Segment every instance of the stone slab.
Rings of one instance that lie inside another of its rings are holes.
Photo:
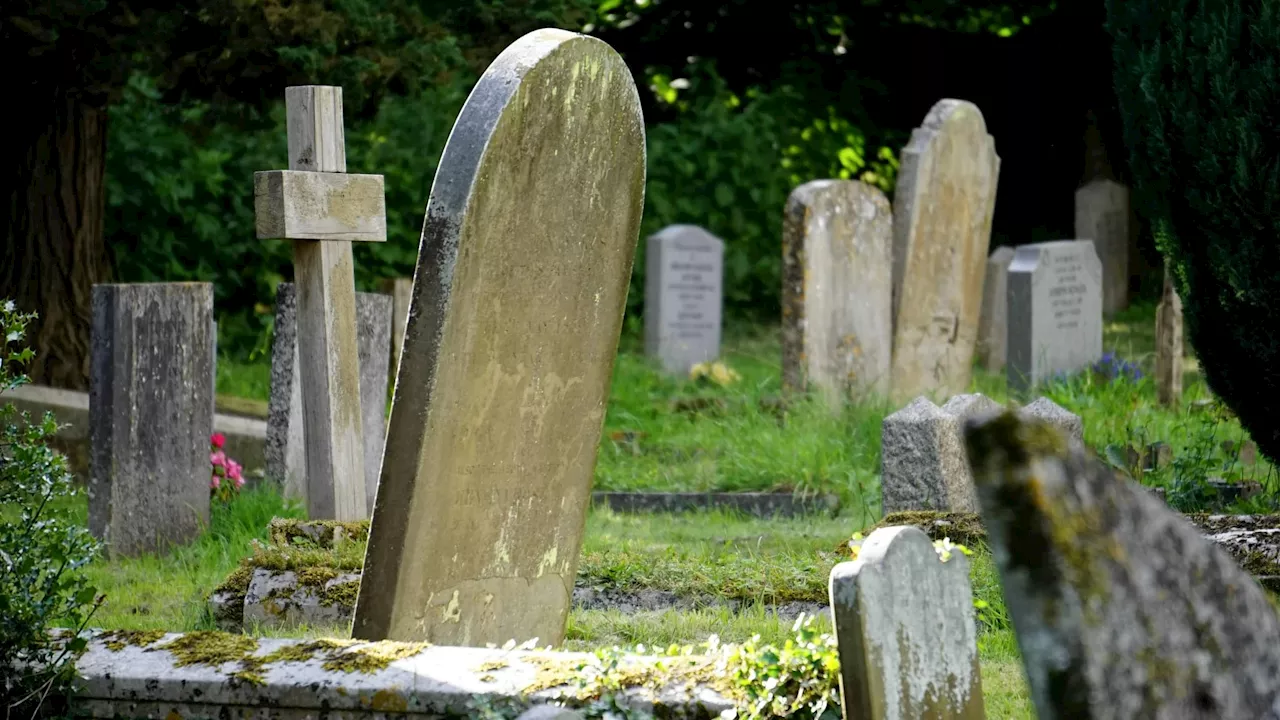
[[[1000,161],[980,110],[970,102],[946,98],[935,104],[903,150],[894,199],[893,340],[892,394],[899,403],[920,395],[943,397],[965,391],[969,385],[976,341]]]
[[[979,362],[989,371],[997,372],[1004,369],[1007,355],[1007,288],[1008,268],[1015,254],[1014,247],[1002,246],[993,251],[987,260],[976,349]]]
[[[968,415],[989,411],[999,407],[996,402],[980,394],[954,396],[941,409],[923,396],[918,398],[900,410],[887,416],[882,423],[882,510],[884,514],[909,510],[935,510],[974,512],[977,508],[972,482],[965,459],[961,435],[961,423]]]
[[[981,720],[985,718],[973,601],[965,555],[954,550],[944,562],[930,540],[919,528],[899,526],[877,529],[861,544],[856,561],[838,564],[830,573],[830,594],[840,659],[840,682],[844,717],[871,720],[924,718]]]
[[[701,228],[693,225],[671,225],[646,240],[645,309],[644,314],[646,355],[658,358],[665,371],[686,376],[694,364],[717,360],[720,354],[723,294],[723,241]]]
[[[607,507],[615,512],[636,513],[642,512],[657,513],[694,512],[712,509],[727,509],[755,517],[790,517],[814,514],[833,514],[839,509],[839,497],[832,495],[798,495],[790,493],[705,493],[611,492],[599,491],[592,493],[592,504]]]
[[[154,283],[93,286],[89,408],[90,478],[88,489],[90,531],[115,555],[132,556],[195,540],[209,522],[210,439],[213,429],[212,285],[205,283]]]
[[[1008,413],[969,422],[964,433],[983,515],[1039,719],[1280,717],[1280,619],[1264,591],[1221,547],[1203,537],[1198,529],[1137,484],[1120,479],[1111,469],[1040,424],[1026,423]]]
[[[845,402],[889,393],[892,335],[892,208],[880,189],[856,181],[820,180],[803,184],[791,193],[784,212],[783,248],[782,329],[783,343],[782,374],[784,389],[802,392],[812,389],[820,393],[832,408],[841,408]]]
[[[403,344],[404,334],[412,298],[412,278],[386,278],[381,283],[381,291],[391,296],[393,301],[393,319],[391,371],[391,378],[394,383],[395,372],[398,366]]]
[[[1017,392],[1028,390],[1059,373],[1069,374],[1086,368],[1102,356],[1102,271],[1091,240],[1066,240],[1019,246],[1009,268],[1008,301],[1007,379],[1010,389]]]
[[[442,155],[429,199],[373,520],[353,635],[473,646],[536,637],[551,645],[561,642],[565,628],[643,206],[645,136],[638,91],[622,57],[598,39],[559,30],[536,30],[513,43],[490,65],[465,103]]]
[[[258,239],[329,240],[364,242],[381,242],[387,240],[383,176],[312,171],[279,170],[254,173],[255,203],[255,226]]]
[[[349,622],[354,610],[355,592],[349,592],[350,602],[336,599],[344,585],[353,588],[360,582],[360,574],[344,573],[311,585],[299,582],[298,573],[293,571],[273,571],[258,567],[254,572],[243,601],[242,622],[249,627],[288,628],[304,625],[323,626]]]
[[[1090,181],[1075,192],[1075,238],[1093,240],[1102,270],[1102,311],[1109,315],[1128,307],[1130,234],[1129,229],[1129,188],[1110,179],[1100,178]]]

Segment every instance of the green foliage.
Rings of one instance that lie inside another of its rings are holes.
[[[38,712],[48,697],[59,698],[73,675],[68,661],[87,644],[79,634],[101,601],[82,573],[97,551],[97,543],[62,502],[77,495],[63,457],[47,446],[57,428],[51,413],[37,422],[8,404],[0,408],[0,664],[6,668],[0,683],[0,698],[8,703],[6,714]],[[0,391],[12,389],[26,382],[21,373],[34,354],[22,345],[25,327],[35,316],[17,313],[13,302],[0,302]],[[49,633],[56,623],[76,629],[76,636],[59,641]],[[21,671],[9,663],[22,662]]]
[[[776,717],[821,719],[840,717],[839,672],[839,658],[835,639],[830,633],[821,633],[813,627],[813,618],[802,614],[791,628],[796,637],[786,640],[781,647],[760,644],[756,636],[741,645],[727,648],[727,661],[731,680],[747,701],[736,716],[745,720]]]
[[[1208,385],[1233,410],[1266,456],[1280,460],[1280,428],[1275,403],[1280,394],[1280,338],[1273,317],[1280,302],[1280,203],[1280,137],[1275,133],[1280,105],[1280,7],[1273,3],[1175,0],[1108,0],[1108,27],[1114,38],[1115,83],[1129,149],[1137,208],[1157,229],[1157,244],[1171,265],[1183,300],[1189,335]]]

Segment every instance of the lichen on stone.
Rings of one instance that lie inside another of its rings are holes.
[[[258,649],[258,641],[247,636],[217,631],[194,631],[185,634],[164,645],[148,648],[152,651],[168,651],[175,659],[174,667],[180,667],[199,664],[215,666],[230,662],[241,662]]]
[[[322,666],[326,670],[351,673],[372,673],[385,669],[393,662],[415,656],[431,646],[427,642],[405,643],[389,641],[370,642],[338,649],[332,649]]]
[[[975,547],[986,543],[987,537],[980,516],[975,512],[927,511],[901,511],[888,514],[873,526],[861,532],[864,537],[881,528],[899,526],[911,526],[919,528],[932,540],[942,540],[948,538],[955,543],[970,547]],[[848,553],[847,543],[842,543],[841,552]]]
[[[268,527],[268,536],[272,544],[279,547],[300,546],[313,546],[322,549],[332,549],[338,545],[348,543],[367,543],[369,528],[369,520],[353,521],[319,520],[309,521],[287,518],[273,518]]]
[[[105,647],[113,652],[119,652],[127,646],[145,647],[163,638],[166,632],[157,630],[112,630],[102,634],[97,638],[102,641]]]

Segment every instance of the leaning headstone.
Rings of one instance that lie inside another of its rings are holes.
[[[923,396],[885,418],[882,424],[882,513],[915,510],[935,510],[961,512],[975,512],[977,508],[972,483],[962,446],[961,427],[964,418],[996,409],[1000,405],[983,394],[956,395],[940,408]]]
[[[353,631],[357,638],[423,640],[439,644],[473,645],[539,638],[539,644],[558,644],[565,631],[595,463],[641,217],[645,171],[645,134],[638,94],[630,72],[616,52],[595,38],[559,30],[537,30],[514,42],[485,71],[460,113],[441,158],[428,206],[403,350]]]
[[[724,242],[700,227],[689,225],[672,225],[648,238],[646,244],[645,323],[645,351],[648,356],[658,358],[666,372],[686,375],[694,364],[716,360],[720,355]]]
[[[831,406],[838,407],[846,400],[887,392],[889,383],[891,334],[891,281],[892,209],[881,190],[857,181],[821,180],[808,183],[793,191],[786,205],[783,230],[783,287],[782,292],[783,386],[790,391],[802,392],[811,388],[820,392]]]
[[[1019,246],[1009,267],[1007,310],[1008,319],[1007,381],[1011,390],[1024,391],[1058,374],[1078,371],[1098,360],[1102,354],[1102,271],[1091,240],[1072,240]]]
[[[297,339],[296,290],[292,283],[279,283],[277,293],[266,451],[267,476],[281,481],[286,496],[307,500],[312,490],[308,481],[303,419],[303,389],[299,371],[299,347]],[[392,326],[392,299],[382,294],[356,293],[357,351],[359,359],[360,391],[364,448],[364,476],[367,507],[371,509],[378,481],[384,443],[389,360]]]
[[[1000,163],[980,110],[967,101],[947,99],[937,102],[903,151],[894,200],[892,393],[899,400],[925,394],[943,396],[961,392],[969,386],[978,327],[984,277]]]
[[[1014,247],[1002,246],[993,251],[987,261],[983,290],[981,312],[976,349],[979,361],[987,370],[995,372],[1005,369],[1007,349],[1007,286],[1008,268],[1015,254]]]
[[[829,593],[840,662],[840,685],[844,718],[867,720],[895,720],[917,718],[981,720],[985,718],[977,644],[977,633],[967,560],[961,552],[950,549],[944,559],[927,536],[916,527],[898,526],[876,529],[859,547],[856,560],[839,564],[830,573]]]
[[[1128,307],[1129,261],[1129,191],[1127,186],[1099,177],[1075,191],[1075,238],[1093,240],[1102,268],[1102,286],[1103,312],[1109,315]]]
[[[969,423],[965,430],[967,450],[977,484],[982,513],[1018,641],[1037,716],[1042,719],[1213,718],[1275,718],[1280,711],[1280,621],[1266,594],[1225,552],[1141,486],[1121,479],[1080,447],[1070,448],[1051,429],[1005,414]]]
[[[210,439],[213,430],[212,285],[205,283],[159,283],[155,284],[95,285],[92,292],[92,339],[89,407],[90,440],[89,527],[114,555],[138,555],[195,539],[209,521]]]
[[[1164,406],[1176,406],[1180,401],[1182,392],[1183,352],[1183,320],[1182,305],[1168,268],[1166,266],[1162,296],[1157,308],[1155,376],[1158,401]]]

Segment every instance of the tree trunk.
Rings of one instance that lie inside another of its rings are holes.
[[[0,220],[0,298],[13,299],[23,311],[39,313],[39,318],[29,330],[27,343],[36,349],[36,357],[28,372],[33,382],[71,389],[87,390],[91,320],[90,305],[92,285],[110,279],[110,264],[103,233],[105,197],[104,175],[107,129],[107,109],[61,93],[10,107],[18,129],[10,136],[0,188],[8,202],[8,215]]]

